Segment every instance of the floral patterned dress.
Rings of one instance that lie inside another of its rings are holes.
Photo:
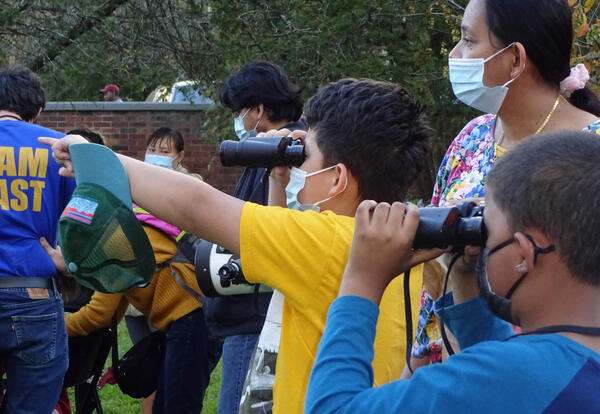
[[[485,180],[496,159],[504,154],[506,150],[495,143],[494,136],[494,130],[497,117],[492,114],[486,114],[474,119],[467,124],[454,140],[447,151],[439,169],[431,201],[432,205],[443,207],[451,200],[484,197],[484,190]],[[416,338],[413,345],[412,354],[416,357],[428,356],[432,362],[441,362],[442,341],[440,329],[432,309],[434,300],[429,294],[426,285],[422,293]],[[600,119],[585,129],[600,135]]]

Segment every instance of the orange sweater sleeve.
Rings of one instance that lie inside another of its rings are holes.
[[[67,332],[69,336],[82,336],[101,329],[109,327],[111,323],[112,317],[116,312],[119,321],[123,316],[127,307],[128,302],[123,293],[108,294],[99,292],[95,292],[92,297],[90,302],[75,313],[66,314],[65,319]]]

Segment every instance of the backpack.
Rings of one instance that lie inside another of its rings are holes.
[[[121,359],[118,359],[118,348],[116,330],[116,319],[113,338],[112,367],[114,377],[117,384],[122,392],[134,398],[145,398],[151,395],[157,388],[161,369],[166,338],[166,333],[159,331],[154,331],[129,349]]]

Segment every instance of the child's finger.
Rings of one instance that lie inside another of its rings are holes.
[[[411,268],[421,263],[423,263],[436,258],[443,254],[446,251],[443,249],[428,249],[424,250],[416,250],[413,254],[411,258]]]
[[[373,225],[379,228],[387,225],[390,209],[390,204],[386,202],[381,202],[376,205],[371,222]]]
[[[403,229],[402,234],[406,243],[412,246],[417,230],[420,216],[418,207],[412,204],[408,204],[406,207],[406,212],[403,223],[402,228]]]
[[[287,135],[291,135],[294,140],[300,139],[303,143],[305,141],[307,134],[307,132],[303,130],[298,129],[291,132],[292,133]]]
[[[355,216],[355,227],[362,228],[368,225],[369,221],[370,221],[371,211],[377,204],[374,200],[363,200],[359,205],[356,211]]]
[[[406,205],[401,202],[394,202],[391,206],[389,216],[389,224],[400,231],[403,223],[406,212]]]
[[[419,223],[419,216],[420,218],[419,208],[414,205],[409,203],[406,207],[406,213],[404,217],[403,225],[407,228],[408,233],[416,233],[417,228]]]
[[[278,137],[287,136],[289,132],[289,130],[285,129],[282,130],[272,129],[265,132],[258,133],[257,136],[258,138],[265,137]]]

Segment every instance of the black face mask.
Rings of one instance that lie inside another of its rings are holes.
[[[511,302],[510,299],[518,287],[529,272],[524,273],[511,287],[505,296],[500,296],[491,291],[487,274],[487,262],[490,255],[515,242],[514,236],[491,249],[483,248],[476,264],[476,269],[477,281],[481,297],[486,301],[487,305],[494,314],[500,318],[512,324],[518,325],[520,322],[513,319],[510,309]],[[524,235],[530,240],[534,247],[534,264],[536,263],[538,254],[545,254],[555,251],[555,246],[551,245],[545,248],[541,248],[535,244],[533,239],[529,234]]]

